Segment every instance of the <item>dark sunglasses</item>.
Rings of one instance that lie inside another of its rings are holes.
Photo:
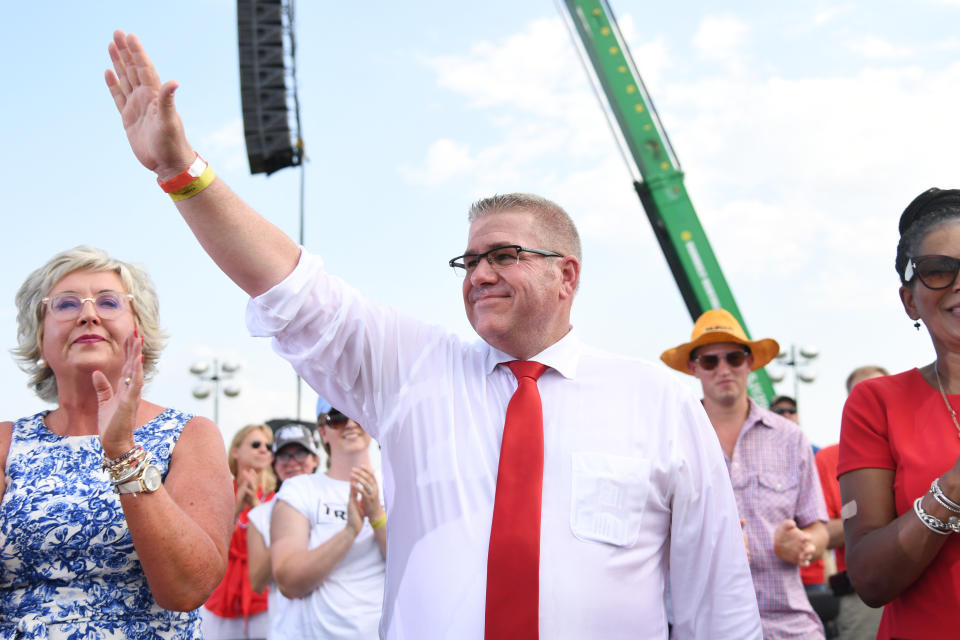
[[[789,407],[779,407],[771,410],[775,413],[779,415],[785,415],[789,414],[792,415],[797,413],[797,409]]]
[[[955,282],[960,266],[960,259],[944,255],[924,255],[909,259],[904,271],[904,280],[909,283],[915,274],[925,286],[932,290],[938,290],[948,288]]]
[[[251,448],[255,449],[259,449],[262,445],[263,446],[268,449],[268,443],[262,442],[258,440],[255,440],[250,443]]]
[[[701,368],[708,371],[715,369],[719,365],[721,356],[732,369],[740,366],[745,362],[748,352],[743,350],[735,350],[722,355],[714,354],[707,354],[699,355],[691,360],[698,363]]]
[[[325,426],[335,429],[339,429],[344,427],[348,423],[349,418],[343,417],[330,418],[328,417],[325,421]]]

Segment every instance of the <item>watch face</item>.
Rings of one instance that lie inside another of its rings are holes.
[[[162,476],[159,468],[153,465],[148,465],[144,470],[142,480],[145,491],[152,492],[158,490],[162,483]]]

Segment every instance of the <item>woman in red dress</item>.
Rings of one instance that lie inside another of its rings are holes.
[[[250,586],[247,551],[247,514],[250,509],[271,498],[276,487],[276,479],[272,470],[272,430],[266,425],[253,424],[240,429],[234,436],[229,447],[228,462],[236,486],[235,527],[230,543],[228,565],[226,575],[201,610],[203,632],[206,640],[266,639],[269,628],[267,593],[256,593]]]
[[[838,465],[848,575],[856,591],[869,606],[885,605],[878,639],[957,637],[956,611],[960,605],[960,537],[953,535],[960,532],[960,427],[955,410],[960,404],[960,235],[960,190],[931,189],[917,197],[902,214],[896,268],[901,279],[900,296],[906,313],[918,328],[926,326],[937,357],[932,363],[895,375],[866,380],[854,386],[844,408]]]

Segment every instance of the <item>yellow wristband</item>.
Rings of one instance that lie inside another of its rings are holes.
[[[209,163],[200,176],[186,186],[169,194],[173,201],[180,201],[194,196],[202,191],[210,185],[216,177]]]
[[[385,526],[387,519],[385,511],[380,517],[370,523],[373,530],[377,530]]]

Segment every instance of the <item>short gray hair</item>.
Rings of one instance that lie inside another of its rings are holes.
[[[59,253],[29,275],[15,296],[15,303],[18,310],[17,347],[10,350],[21,369],[30,376],[28,384],[43,401],[57,402],[57,382],[52,370],[46,365],[40,367],[43,319],[43,300],[57,282],[70,273],[80,270],[99,272],[111,271],[118,274],[127,292],[133,295],[133,310],[138,330],[143,339],[144,375],[149,380],[155,372],[158,359],[165,345],[167,336],[159,326],[159,303],[154,286],[148,274],[142,267],[112,258],[105,251],[82,245]]]
[[[582,264],[582,252],[580,238],[573,220],[563,208],[548,199],[533,194],[521,193],[511,193],[507,194],[498,194],[477,201],[469,208],[468,219],[471,223],[486,215],[514,210],[520,210],[533,214],[538,222],[538,229],[544,241],[552,245],[539,248],[575,256]]]

